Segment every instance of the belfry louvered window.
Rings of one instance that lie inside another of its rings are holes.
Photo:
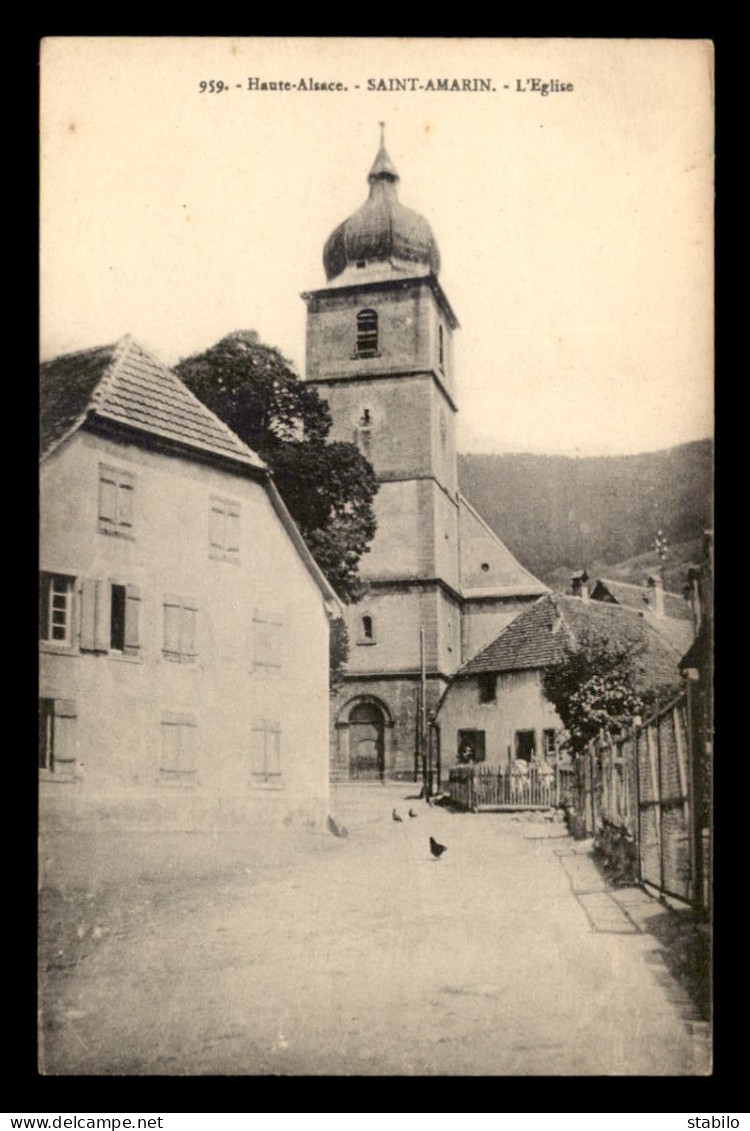
[[[362,357],[376,356],[378,349],[378,317],[376,311],[371,309],[364,309],[357,314],[357,356]]]

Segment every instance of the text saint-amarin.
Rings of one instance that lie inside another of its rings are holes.
[[[430,78],[424,81],[417,77],[392,77],[388,78],[367,78],[367,90],[382,92],[415,91],[419,90],[430,91],[484,92],[490,92],[493,88],[491,78]]]

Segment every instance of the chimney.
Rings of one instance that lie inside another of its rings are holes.
[[[662,617],[665,615],[664,595],[664,585],[661,571],[657,571],[656,573],[648,578],[648,586],[652,589],[653,611],[656,615]]]
[[[571,592],[574,597],[578,597],[584,601],[588,601],[589,597],[588,583],[589,577],[585,569],[573,573],[571,580]]]

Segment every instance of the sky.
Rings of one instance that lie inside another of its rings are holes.
[[[168,365],[208,347],[233,330],[254,329],[304,373],[305,306],[300,293],[325,285],[321,251],[330,232],[364,202],[383,120],[388,151],[400,174],[399,198],[428,219],[441,251],[440,282],[460,321],[455,350],[459,451],[594,455],[648,452],[713,434],[713,55],[710,43],[684,40],[96,38],[56,37],[43,41],[41,54],[40,347],[42,359],[132,336]],[[305,90],[301,81],[343,85],[341,90]],[[295,84],[292,89],[259,89],[260,83]],[[458,89],[429,89],[443,78]]]

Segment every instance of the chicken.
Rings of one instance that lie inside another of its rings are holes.
[[[429,839],[430,843],[430,851],[435,858],[439,858],[443,852],[447,850],[447,846],[438,843],[431,835]]]
[[[418,815],[411,807],[408,811],[408,816],[411,818],[416,818]]]
[[[392,820],[398,822],[402,822],[403,820],[402,818],[394,807],[392,814]]]

